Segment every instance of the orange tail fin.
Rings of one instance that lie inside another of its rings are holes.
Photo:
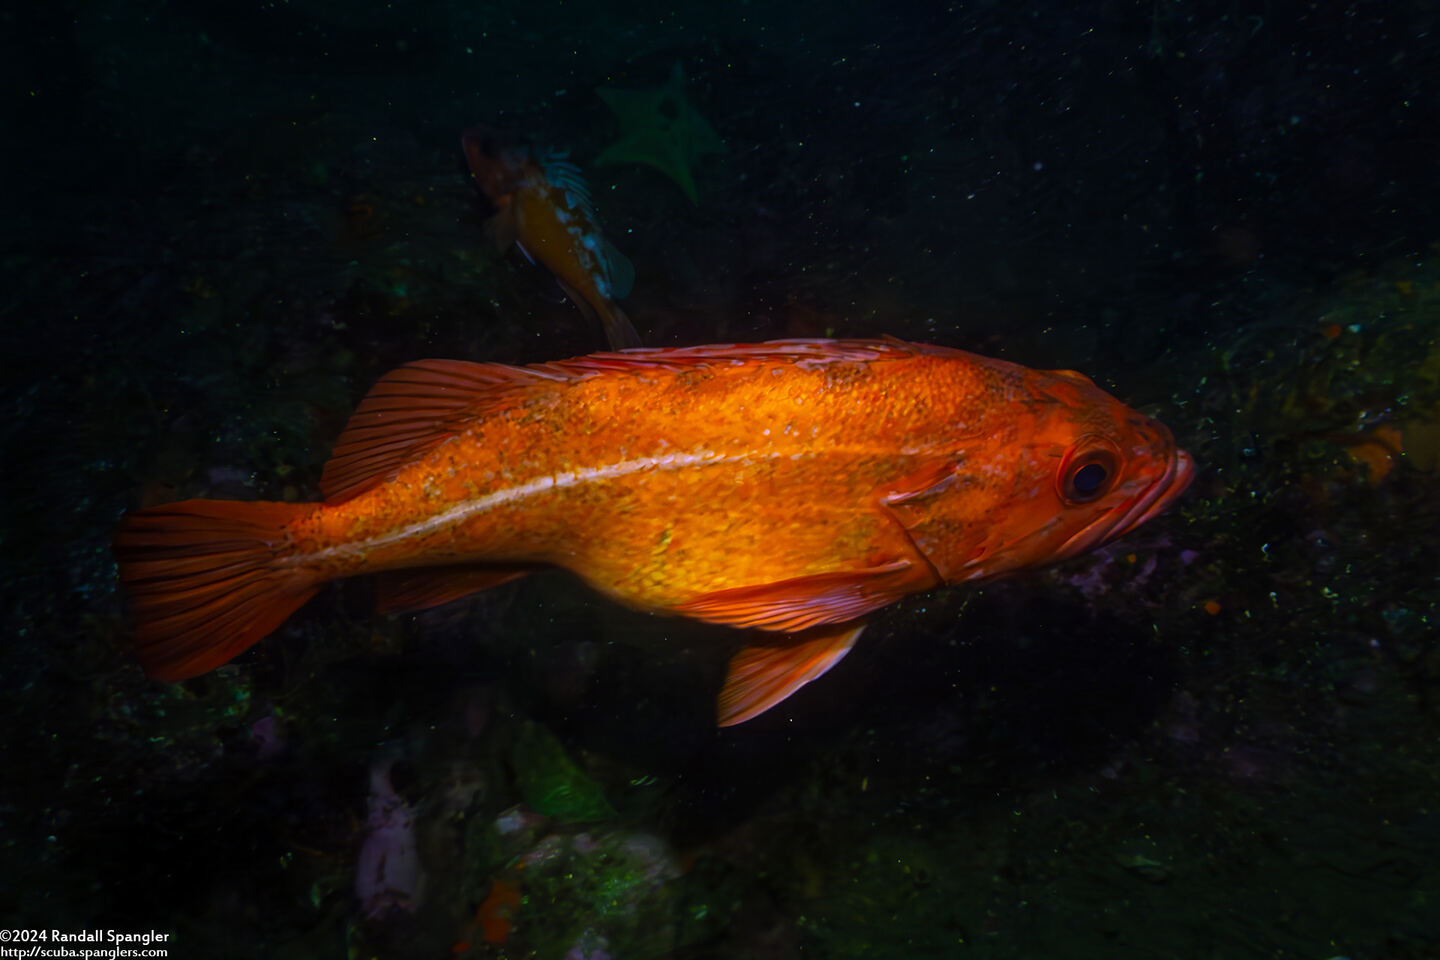
[[[149,508],[126,515],[115,535],[114,546],[121,580],[131,597],[136,629],[135,651],[147,675],[169,683],[198,675],[221,666],[274,630],[317,591],[318,579],[304,568],[277,563],[294,549],[286,526],[316,507],[312,504],[191,500]]]

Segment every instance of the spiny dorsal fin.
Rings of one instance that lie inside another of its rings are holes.
[[[439,443],[457,434],[468,422],[515,405],[527,390],[542,382],[575,379],[577,374],[559,369],[521,368],[501,364],[443,360],[421,360],[401,366],[378,381],[350,418],[321,474],[320,488],[329,503],[348,499],[393,476],[399,469]]]
[[[749,344],[725,344],[675,348],[636,348],[520,367],[450,360],[421,360],[400,367],[379,380],[350,419],[321,475],[320,487],[328,502],[346,500],[395,475],[399,469],[436,445],[457,434],[470,421],[515,405],[527,391],[544,382],[566,382],[609,373],[672,371],[715,365],[767,362],[793,363],[803,367],[839,362],[865,362],[906,357],[921,352],[939,352],[945,349],[896,341],[799,339]]]
[[[840,340],[815,338],[778,340],[755,343],[716,344],[686,347],[641,348],[598,353],[566,360],[530,366],[525,369],[577,373],[619,371],[678,370],[709,366],[766,362],[793,363],[802,367],[841,362],[857,363],[898,359],[924,353],[956,352],[944,348],[893,340]]]

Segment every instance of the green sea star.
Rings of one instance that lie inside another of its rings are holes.
[[[649,165],[661,171],[678,184],[693,204],[698,204],[692,172],[693,163],[708,154],[725,152],[724,143],[685,95],[683,73],[678,62],[668,81],[659,87],[641,90],[626,90],[604,87],[597,88],[597,93],[615,113],[621,124],[621,138],[596,157],[596,165],[631,163]]]

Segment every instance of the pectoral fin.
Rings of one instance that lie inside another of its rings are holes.
[[[750,645],[739,651],[731,660],[726,680],[718,699],[718,725],[725,726],[739,724],[765,712],[832,668],[849,652],[866,625],[848,623],[818,627],[790,637],[776,638],[776,642]]]
[[[813,575],[766,584],[736,588],[702,595],[674,607],[676,612],[699,619],[739,627],[757,627],[768,630],[793,632],[825,624],[849,621],[894,602],[907,594],[931,588],[938,583],[932,570],[906,560],[899,560],[865,569]]]
[[[946,559],[955,552],[957,530],[953,522],[946,519],[945,508],[948,499],[962,489],[961,468],[964,455],[958,454],[925,462],[907,476],[899,478],[877,492],[877,505],[882,513],[895,522],[909,540],[918,562],[926,566],[937,584],[955,571],[945,566]]]
[[[939,495],[954,487],[958,459],[942,458],[923,463],[920,468],[894,482],[881,495],[881,503],[890,508],[903,504],[913,504]]]

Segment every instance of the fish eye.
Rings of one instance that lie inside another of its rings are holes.
[[[1090,462],[1077,469],[1071,479],[1071,485],[1077,494],[1084,496],[1091,496],[1098,492],[1108,478],[1108,472],[1104,466],[1097,462]]]
[[[1074,504],[1088,503],[1100,498],[1112,488],[1119,474],[1119,461],[1114,452],[1105,448],[1091,448],[1068,458],[1061,468],[1059,476],[1059,493],[1064,501]]]

